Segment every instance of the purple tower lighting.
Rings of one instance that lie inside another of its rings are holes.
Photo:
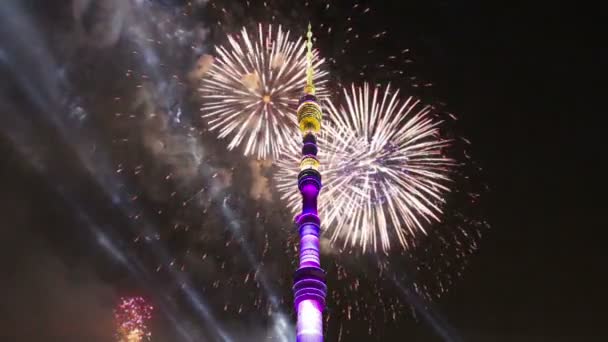
[[[295,309],[297,313],[297,342],[323,342],[323,313],[327,288],[325,282],[325,273],[320,264],[320,248],[319,244],[320,226],[320,221],[317,210],[317,198],[322,185],[319,170],[319,162],[316,156],[318,151],[316,143],[315,133],[320,132],[322,114],[321,109],[316,100],[313,80],[312,57],[312,31],[309,23],[307,36],[308,40],[307,44],[308,52],[307,83],[304,89],[305,94],[300,100],[297,112],[299,125],[303,136],[302,159],[300,165],[301,170],[298,176],[298,186],[303,199],[302,213],[296,217],[296,222],[299,228],[300,243],[299,256],[299,266],[294,276],[294,283],[293,288]]]

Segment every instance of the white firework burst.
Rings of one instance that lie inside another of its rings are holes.
[[[211,67],[202,80],[200,91],[203,103],[201,109],[203,118],[207,120],[210,130],[218,132],[218,138],[231,137],[227,149],[233,149],[244,143],[244,154],[263,159],[270,157],[277,158],[282,146],[298,134],[296,112],[299,98],[306,81],[306,50],[305,41],[300,37],[294,41],[290,39],[290,32],[283,30],[280,25],[276,30],[272,25],[264,26],[259,24],[256,32],[252,35],[244,27],[239,35],[228,37],[228,45],[216,47],[216,57]],[[313,64],[318,97],[324,98],[327,72],[322,69],[324,63],[315,50]]]
[[[332,243],[340,239],[345,247],[360,247],[364,252],[368,247],[377,252],[379,246],[386,253],[396,240],[405,249],[412,246],[418,234],[427,234],[427,226],[433,222],[440,221],[445,194],[449,192],[450,174],[457,162],[443,154],[451,141],[442,138],[439,129],[441,121],[434,119],[432,107],[419,104],[419,100],[409,97],[402,101],[397,91],[392,92],[389,85],[383,90],[377,86],[373,91],[368,84],[343,90],[343,101],[337,109],[331,101],[325,101],[325,119],[318,145],[323,185],[319,201],[321,219]],[[300,196],[295,185],[298,172],[299,145],[298,141],[286,147],[289,149],[277,163],[279,169],[276,174],[277,187],[295,213],[300,209]]]

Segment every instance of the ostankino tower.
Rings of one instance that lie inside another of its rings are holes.
[[[319,244],[320,228],[320,221],[317,210],[317,198],[322,185],[321,176],[318,170],[320,164],[316,156],[318,151],[315,134],[319,133],[321,126],[322,112],[315,96],[315,88],[313,83],[312,52],[312,31],[309,23],[307,37],[307,83],[304,89],[304,96],[300,99],[297,114],[300,129],[303,136],[302,158],[298,178],[298,186],[303,199],[302,213],[296,217],[300,237],[299,266],[294,276],[294,283],[293,287],[295,307],[297,314],[297,342],[323,342],[323,313],[327,288],[325,282],[325,273],[320,264],[320,248]]]

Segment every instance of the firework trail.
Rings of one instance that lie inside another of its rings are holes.
[[[321,212],[332,242],[342,238],[344,246],[359,246],[365,251],[368,247],[377,252],[378,246],[386,253],[395,240],[404,248],[411,247],[411,242],[420,234],[427,234],[425,226],[441,219],[444,194],[449,191],[450,173],[456,162],[444,155],[444,151],[449,145],[449,141],[441,137],[439,130],[441,122],[433,118],[431,106],[422,106],[419,101],[411,97],[401,100],[398,91],[392,91],[390,87],[370,89],[368,83],[360,87],[352,86],[351,90],[344,90],[344,102],[337,109],[331,101],[326,101],[330,124],[324,128],[326,133],[321,140],[324,181],[324,187],[320,201],[325,205]],[[278,189],[289,202],[290,207],[296,210],[299,204],[292,180],[297,178],[297,161],[291,157],[298,154],[289,152],[277,163],[279,170],[277,176]]]
[[[290,32],[283,30],[281,26],[275,28],[271,25],[265,26],[259,24],[256,33],[250,34],[245,27],[238,36],[228,36],[229,45],[216,47],[217,57],[207,74],[202,80],[200,90],[203,100],[201,109],[203,118],[208,121],[210,130],[219,131],[218,138],[232,137],[227,149],[233,149],[242,144],[245,146],[244,155],[254,155],[261,159],[278,157],[280,149],[292,138],[296,131],[297,125],[295,116],[300,92],[304,85],[306,76],[305,44],[301,37],[294,41],[290,39]],[[314,69],[318,92],[322,98],[328,72],[322,70],[324,61],[315,51]]]
[[[119,341],[124,342],[138,342],[151,337],[151,333],[148,329],[146,322],[151,319],[153,308],[141,297],[131,297],[129,298],[122,298],[121,302],[115,312],[115,318],[118,325],[118,331]]]

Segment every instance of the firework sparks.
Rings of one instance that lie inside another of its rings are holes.
[[[256,32],[252,35],[244,27],[240,35],[228,37],[229,45],[216,47],[217,57],[207,74],[203,79],[200,91],[203,98],[202,117],[207,120],[211,131],[219,130],[219,138],[231,137],[228,148],[233,149],[242,144],[245,145],[244,155],[256,155],[258,158],[277,157],[282,146],[292,139],[297,127],[295,114],[300,93],[305,84],[306,71],[305,45],[303,39],[291,40],[289,31],[284,31],[280,26],[276,29],[269,25],[264,28],[260,23]],[[315,52],[314,56],[315,82],[319,95],[323,97],[327,72],[322,70],[324,60]]]
[[[143,340],[144,338],[149,339],[151,335],[146,324],[146,321],[150,320],[153,309],[153,307],[147,304],[145,300],[141,297],[132,297],[130,298],[122,298],[121,302],[115,312],[115,316],[118,326],[118,336],[120,342],[138,342]]]
[[[232,258],[241,252],[237,238],[223,234],[224,223],[216,218],[214,203],[236,198],[231,178],[240,179],[239,164],[222,154],[223,146],[209,144],[202,155],[186,141],[204,142],[215,137],[202,133],[212,126],[211,120],[216,119],[218,136],[233,117],[222,126],[218,115],[206,117],[197,124],[190,126],[187,102],[182,101],[185,86],[200,82],[203,87],[212,82],[211,68],[220,72],[220,53],[200,56],[195,67],[182,70],[193,58],[183,58],[188,52],[188,41],[181,42],[172,34],[164,34],[182,21],[171,18],[158,34],[150,33],[151,39],[138,39],[150,46],[137,44],[133,52],[134,63],[127,72],[128,79],[137,84],[136,98],[142,105],[127,103],[129,96],[125,94],[115,100],[121,129],[117,145],[121,158],[117,171],[136,185],[131,200],[156,212],[167,228],[156,235],[143,233],[133,238],[141,250],[152,240],[166,240],[171,246],[172,258],[152,266],[156,272],[188,272],[208,296],[213,308],[242,320],[262,313],[269,317],[275,315],[271,301],[261,290],[260,274],[267,271],[283,289],[290,286],[279,271],[285,260],[293,260],[297,252],[297,240],[291,238],[292,230],[281,225],[288,216],[276,206],[246,204],[235,201],[235,208],[248,207],[242,214],[244,219],[252,219],[247,238],[264,247],[260,256],[261,266],[252,270],[244,258]],[[423,220],[422,225],[430,234],[407,235],[407,242],[416,248],[392,249],[388,259],[379,254],[365,256],[372,260],[363,265],[361,257],[353,258],[350,250],[344,253],[323,241],[323,252],[330,253],[331,262],[327,263],[328,279],[337,285],[329,292],[332,314],[328,318],[329,324],[339,324],[342,341],[359,333],[341,324],[347,320],[364,321],[374,330],[384,321],[404,318],[409,306],[395,293],[381,286],[392,268],[414,278],[413,290],[429,299],[437,298],[450,286],[453,275],[459,276],[477,234],[471,230],[472,225],[449,216],[454,213],[450,205],[443,207],[444,213],[434,213],[444,222],[430,226]],[[276,23],[294,22],[293,13],[309,13],[313,24],[320,21],[319,40],[320,51],[326,52],[337,86],[342,87],[342,82],[370,79],[376,82],[399,82],[403,92],[409,87],[394,78],[410,82],[411,90],[420,95],[422,80],[403,72],[412,68],[409,50],[393,51],[390,59],[373,48],[392,32],[362,30],[364,6],[353,9],[347,18],[341,9],[334,14],[334,5],[317,17],[319,1],[311,2],[310,9],[306,5],[289,3],[290,12],[282,11],[278,6],[282,1],[269,0],[267,7],[255,2],[249,11],[223,10],[216,16],[227,17],[219,33],[227,54],[235,62],[232,43],[221,32],[235,32],[234,41],[242,50],[238,62],[251,66],[242,56],[252,53],[271,55],[267,50],[248,51],[240,28],[250,22],[252,9],[260,21],[273,23],[272,28],[259,26],[247,31],[250,45],[265,48],[278,47]],[[184,172],[198,169],[184,166],[183,150],[183,146],[195,165],[217,165],[212,178],[225,179],[219,185],[196,172]],[[226,79],[242,89],[262,85],[261,73],[248,72],[241,75],[243,79]],[[325,141],[338,141],[325,135],[322,142],[322,167],[329,167],[328,156],[344,157],[343,153],[329,153]],[[252,117],[240,140],[233,148],[243,151],[256,121]],[[391,246],[398,245],[389,214],[385,210]],[[348,223],[333,241],[350,242],[346,235],[354,224]],[[454,203],[453,197],[463,185],[457,175],[447,173],[456,183],[448,203]],[[324,171],[323,197],[330,187],[329,181],[338,177]],[[372,293],[378,300],[376,307],[357,293]],[[214,101],[219,105],[222,101],[206,96],[203,89],[203,108]],[[226,137],[228,144],[242,127],[237,125]],[[453,140],[449,155],[462,163],[464,159],[450,152],[457,149]],[[135,144],[142,143],[144,153],[133,153]],[[327,126],[328,132],[339,132],[340,126]],[[158,58],[150,58],[146,48],[157,52]],[[146,213],[141,212],[131,218],[139,222]],[[257,93],[256,103],[270,101]],[[235,292],[255,294],[247,297],[236,297]],[[253,146],[249,154],[256,155],[260,146]],[[234,13],[249,13],[240,21]],[[295,110],[285,110],[288,118],[294,116]],[[290,168],[300,162],[286,160]],[[234,102],[226,107],[242,109]],[[133,124],[142,125],[145,129],[133,129]],[[380,196],[371,206],[383,203]],[[242,192],[239,197],[246,199],[249,193]],[[358,141],[347,135],[344,141]],[[293,178],[288,178],[289,186],[294,187]],[[255,219],[248,216],[251,210],[256,213]],[[176,238],[187,243],[175,245]],[[264,129],[270,121],[264,121],[260,129]],[[336,231],[330,226],[326,236]],[[290,297],[285,296],[280,302],[287,303]],[[360,240],[351,242],[358,249]],[[243,115],[239,122],[245,122],[248,117]],[[268,150],[266,158],[272,156],[272,150]],[[374,262],[376,257],[383,258],[381,262]],[[300,31],[290,26],[292,32]]]
[[[321,214],[330,232],[331,242],[342,239],[345,246],[359,246],[365,251],[368,247],[376,251],[379,247],[386,253],[395,239],[406,250],[419,234],[426,234],[425,226],[433,222],[440,221],[445,193],[449,191],[450,172],[457,162],[443,155],[444,149],[448,147],[450,142],[440,136],[439,128],[442,121],[433,119],[431,107],[420,105],[419,101],[411,97],[402,102],[397,91],[392,91],[388,85],[383,91],[377,87],[373,90],[366,84],[362,87],[352,86],[351,91],[344,89],[344,104],[337,108],[327,100],[327,110],[330,122],[324,129],[327,133],[321,138],[324,187],[320,201],[324,204]],[[296,153],[286,153],[284,158],[278,161],[279,170],[277,174],[278,188],[294,210],[299,207],[298,196],[291,181],[296,178],[298,161],[289,158]]]

